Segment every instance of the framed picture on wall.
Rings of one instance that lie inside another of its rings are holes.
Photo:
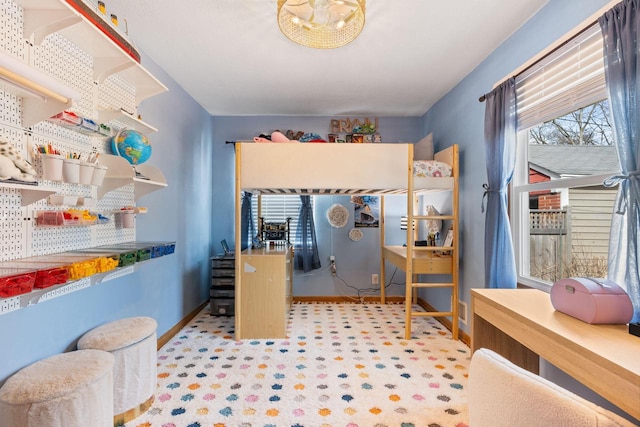
[[[446,234],[443,243],[443,247],[452,247],[453,243],[453,229],[451,228],[450,227]]]

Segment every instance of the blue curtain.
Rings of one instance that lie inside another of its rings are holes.
[[[244,250],[250,246],[255,233],[252,211],[252,193],[248,192],[244,192],[242,197],[241,210],[241,249]]]
[[[638,79],[640,68],[638,52],[640,31],[640,0],[624,0],[598,19],[603,34],[604,46],[605,73],[610,103],[615,140],[622,173],[606,180],[605,184],[610,186],[619,185],[614,213],[612,220],[609,253],[608,278],[625,287],[634,305],[634,317],[632,322],[640,322],[640,277],[638,269],[640,254],[638,243],[638,231],[640,227],[640,172],[638,168],[640,161],[639,141],[640,123],[640,83]]]
[[[515,79],[511,78],[503,83],[486,96],[485,123],[485,139],[487,175],[488,181],[484,184],[485,192],[483,196],[483,212],[485,197],[487,204],[485,222],[485,287],[492,288],[515,288],[517,284],[517,277],[512,239],[508,215],[508,185],[511,181],[515,165],[516,143],[516,108]]]
[[[306,273],[314,269],[319,269],[321,266],[318,251],[313,214],[310,196],[300,196],[301,203],[294,247],[294,265],[296,270],[301,270]]]

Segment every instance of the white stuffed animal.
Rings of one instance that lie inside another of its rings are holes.
[[[37,173],[30,163],[22,157],[15,147],[6,141],[0,141],[0,179],[4,180],[9,179],[13,179],[26,182],[35,182]]]
[[[35,175],[29,174],[21,171],[14,163],[10,158],[0,154],[0,180],[4,180],[13,179],[26,182],[35,182],[36,178]]]
[[[27,174],[36,176],[37,172],[29,162],[21,156],[17,149],[7,141],[0,141],[0,155],[8,157],[14,164],[18,168],[23,172]]]

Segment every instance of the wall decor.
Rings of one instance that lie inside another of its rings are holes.
[[[378,121],[377,117],[373,119],[367,118],[353,118],[331,119],[330,124],[330,133],[349,133],[354,132],[354,128],[359,127],[363,133],[373,133],[379,131]]]

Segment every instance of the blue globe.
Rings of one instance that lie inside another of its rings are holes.
[[[126,159],[131,165],[138,165],[147,161],[151,157],[152,150],[150,142],[146,136],[137,131],[129,129],[125,129],[119,131],[111,140],[111,146],[113,153]]]

